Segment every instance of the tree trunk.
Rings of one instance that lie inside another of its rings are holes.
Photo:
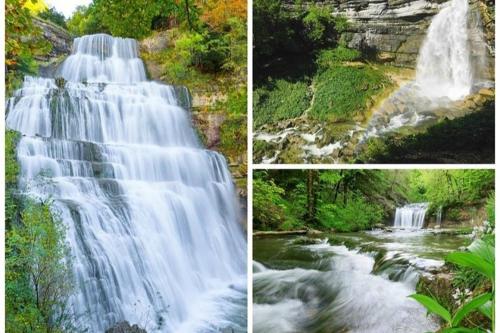
[[[185,10],[188,23],[189,29],[192,30],[193,30],[193,26],[191,20],[189,6],[189,0],[184,0]]]
[[[306,181],[307,189],[307,222],[312,223],[315,221],[316,199],[316,197],[314,187],[315,170],[308,170],[307,173],[307,183]]]

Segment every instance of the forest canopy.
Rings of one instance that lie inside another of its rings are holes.
[[[482,207],[493,204],[494,174],[493,170],[311,170],[269,170],[255,172],[254,177],[253,216],[255,230],[286,230],[306,227],[344,232],[369,229],[376,224],[386,222],[394,212],[394,208],[407,203],[430,202],[430,214],[440,208],[452,217],[452,212],[465,206],[478,206]]]

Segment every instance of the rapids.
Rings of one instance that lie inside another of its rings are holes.
[[[426,315],[426,310],[417,302],[407,297],[414,293],[419,276],[444,264],[444,256],[470,241],[464,236],[453,236],[421,230],[395,230],[391,232],[377,231],[339,234],[323,240],[305,239],[298,237],[270,237],[254,239],[253,329],[255,333],[273,332],[280,333],[323,333],[338,332],[361,333],[420,333],[435,330],[440,327],[435,317]]]

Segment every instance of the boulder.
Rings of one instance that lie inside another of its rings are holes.
[[[144,329],[140,328],[138,325],[134,324],[135,325],[130,325],[130,323],[126,321],[123,321],[116,324],[112,327],[107,329],[104,333],[146,333],[148,332]]]
[[[169,39],[166,32],[162,31],[155,34],[140,41],[140,46],[141,50],[146,52],[149,53],[156,53],[160,52],[165,49],[169,46]]]

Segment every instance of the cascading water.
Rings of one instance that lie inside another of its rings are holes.
[[[389,97],[374,114],[367,127],[366,132],[361,135],[360,144],[364,143],[366,139],[394,131],[405,126],[415,127],[422,124],[434,122],[437,118],[433,112],[440,109],[446,109],[450,112],[461,105],[456,103],[482,87],[493,85],[485,77],[488,67],[487,52],[487,46],[480,20],[470,13],[468,0],[450,0],[432,20],[423,43],[419,52],[416,69],[416,79],[402,87]]]
[[[436,225],[441,226],[442,218],[442,207],[441,205],[438,209],[436,217]]]
[[[444,8],[434,17],[428,30],[426,38],[420,50],[417,65],[416,84],[422,94],[431,98],[447,97],[451,100],[458,100],[468,95],[471,91],[473,84],[473,77],[470,56],[471,52],[468,40],[467,22],[468,12],[468,0],[452,0],[449,6]]]
[[[428,208],[428,203],[414,203],[410,204],[397,208],[396,210],[394,222],[394,227],[403,228],[410,228],[421,229],[424,224],[426,212]]]
[[[253,314],[253,333],[308,333],[331,332],[368,333],[419,333],[437,330],[440,326],[435,316],[426,315],[426,309],[408,296],[414,294],[419,277],[442,266],[446,255],[467,243],[467,239],[446,235],[437,236],[423,231],[394,230],[393,232],[363,232],[330,235],[328,240],[291,237],[254,237]],[[348,248],[339,244],[348,244]]]
[[[147,81],[142,61],[137,57],[137,41],[100,34],[75,39],[72,55],[67,58],[58,71],[59,75],[66,79],[65,86],[57,85],[54,79],[27,77],[23,85],[8,102],[7,126],[23,134],[18,146],[18,157],[21,167],[20,185],[28,195],[38,198],[52,198],[54,209],[68,227],[67,238],[72,253],[76,292],[70,301],[80,326],[91,332],[102,332],[115,323],[124,320],[144,326],[149,332],[210,332],[230,328],[236,332],[246,331],[246,243],[238,221],[239,213],[233,182],[224,159],[219,153],[202,149],[191,126],[189,115],[179,104],[186,90]]]

